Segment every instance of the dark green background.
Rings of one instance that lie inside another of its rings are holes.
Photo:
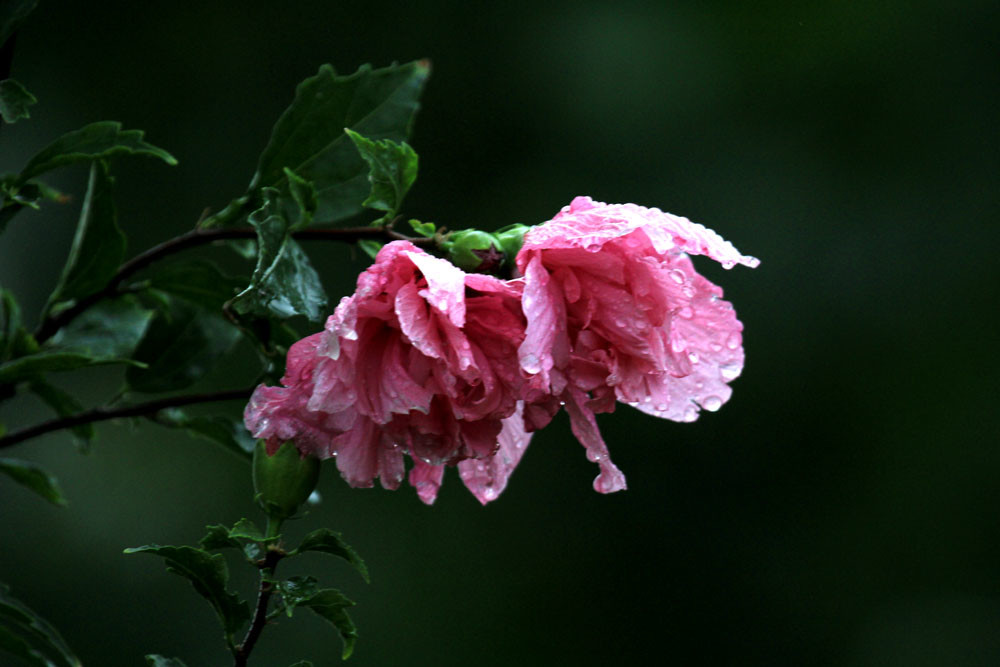
[[[205,207],[217,208],[243,190],[275,119],[301,80],[327,61],[346,74],[361,64],[430,57],[435,65],[412,141],[421,157],[421,173],[405,213],[454,227],[543,222],[577,194],[664,208],[703,223],[763,261],[759,269],[726,272],[701,260],[699,268],[724,287],[745,326],[746,368],[729,405],[691,425],[660,421],[623,407],[599,422],[630,490],[606,497],[590,490],[595,471],[562,418],[537,436],[501,500],[483,509],[451,474],[435,507],[423,507],[412,491],[351,490],[328,468],[321,483],[322,505],[290,533],[324,525],[340,529],[369,561],[373,584],[318,556],[303,564],[360,601],[354,615],[362,634],[352,665],[990,665],[1000,664],[1000,454],[995,405],[997,393],[998,14],[996,2],[778,2],[602,3],[577,1],[548,3],[202,3],[43,3],[19,34],[13,74],[40,98],[30,119],[0,132],[0,170],[14,170],[54,136],[95,120],[120,120],[178,156],[176,169],[141,158],[118,161],[120,214],[134,252],[189,229]],[[87,665],[139,665],[144,651],[180,656],[191,667],[228,664],[211,609],[151,557],[120,555],[126,545],[195,542],[204,525],[253,515],[248,467],[222,450],[156,427],[104,424],[92,455],[80,456],[63,433],[47,436],[3,453],[39,461],[58,475],[72,504],[61,510],[8,483],[0,484],[0,578],[59,627]],[[58,274],[77,215],[71,206],[17,217],[0,241],[0,282],[17,292],[33,318]],[[340,641],[321,621],[309,617],[267,631],[253,664],[282,667],[302,658],[336,665]],[[364,263],[342,247],[308,245],[335,302]],[[119,386],[114,370],[67,375],[65,385],[98,402]],[[12,427],[44,417],[44,410],[28,399],[6,405],[2,418]],[[84,171],[64,170],[53,181],[80,200]],[[203,385],[231,386],[237,367]]]

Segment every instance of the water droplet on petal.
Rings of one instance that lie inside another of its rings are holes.
[[[728,381],[732,380],[739,376],[741,371],[741,366],[734,364],[724,364],[719,367],[720,375],[724,381]]]
[[[699,362],[699,356],[696,352],[692,351],[688,351],[688,357],[689,361],[693,364],[695,364]]]
[[[692,308],[685,306],[678,311],[679,316],[685,319],[691,319],[694,314]]]
[[[540,362],[537,356],[533,354],[526,354],[521,359],[521,368],[530,374],[536,374],[542,371]]]
[[[702,407],[706,410],[712,412],[719,410],[722,405],[722,399],[716,396],[709,396],[702,400]]]
[[[678,284],[682,284],[685,280],[685,275],[681,270],[675,269],[669,272],[670,277],[674,282]]]
[[[726,341],[726,345],[729,349],[734,350],[740,347],[742,343],[742,335],[738,332],[734,332],[730,334]]]

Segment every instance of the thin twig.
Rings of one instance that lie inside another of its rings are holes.
[[[254,616],[243,642],[233,651],[234,667],[246,667],[248,659],[268,620],[267,608],[274,590],[273,578],[277,563],[285,556],[279,548],[268,548],[264,559],[260,566],[260,583]]]
[[[126,279],[159,259],[186,249],[222,240],[253,239],[257,237],[257,231],[251,228],[228,228],[224,229],[196,229],[164,242],[149,249],[121,265],[115,274],[102,289],[76,302],[73,306],[43,320],[34,335],[36,342],[41,343],[47,340],[76,317],[103,299],[116,295],[120,286]],[[407,240],[420,246],[434,239],[412,238],[394,231],[391,226],[377,227],[368,226],[336,229],[304,229],[292,233],[293,238],[300,240],[320,240],[353,243],[365,239],[386,241]]]
[[[10,433],[0,438],[0,450],[24,441],[50,432],[96,422],[120,418],[149,416],[165,409],[201,403],[231,400],[247,400],[252,393],[252,388],[169,397],[130,406],[115,408],[97,408],[74,415],[58,418]]]

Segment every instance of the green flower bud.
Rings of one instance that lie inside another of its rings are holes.
[[[494,233],[499,241],[503,252],[510,262],[513,263],[515,257],[522,247],[524,235],[531,227],[526,225],[515,223],[502,228]]]
[[[467,229],[451,233],[443,245],[449,256],[449,260],[456,266],[468,272],[491,273],[499,269],[504,259],[500,242],[495,235],[474,229]]]
[[[320,460],[313,455],[301,456],[293,442],[287,441],[272,455],[268,455],[263,440],[259,440],[253,454],[253,478],[256,501],[264,512],[274,519],[282,520],[293,516],[300,505],[306,501],[317,485],[320,466]]]

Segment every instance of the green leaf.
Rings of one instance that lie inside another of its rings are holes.
[[[5,0],[0,6],[0,45],[1,47],[17,29],[25,19],[34,9],[37,4],[37,0]]]
[[[424,222],[414,219],[409,219],[408,223],[414,231],[416,233],[422,236],[430,238],[434,236],[436,232],[436,227],[434,222]]]
[[[34,464],[28,462],[7,458],[0,458],[0,472],[8,476],[16,482],[28,488],[37,493],[53,504],[63,506],[67,504],[56,479]]]
[[[383,246],[383,243],[369,239],[363,239],[358,241],[357,245],[372,259],[376,259],[377,254]]]
[[[345,131],[355,145],[359,153],[368,165],[369,170],[368,179],[371,185],[371,190],[366,200],[361,204],[365,207],[386,212],[386,218],[391,219],[398,211],[406,194],[416,179],[418,168],[418,157],[414,150],[406,143],[397,143],[387,139],[380,141],[373,141],[345,127]]]
[[[202,549],[209,550],[216,550],[226,548],[232,548],[241,549],[242,545],[239,541],[230,536],[230,529],[220,524],[206,526],[208,533],[198,542]]]
[[[158,310],[133,356],[134,360],[143,363],[145,367],[130,367],[126,373],[126,383],[131,390],[149,393],[172,391],[188,387],[209,372],[219,360],[229,352],[240,337],[239,330],[220,316],[180,299],[170,299],[169,310]]]
[[[129,295],[102,302],[87,310],[62,329],[40,350],[0,364],[0,384],[16,382],[31,378],[43,372],[71,370],[88,366],[118,363],[137,365],[143,364],[129,358],[145,331],[153,315],[152,311],[142,307],[134,297]]]
[[[9,587],[0,583],[0,652],[5,652],[21,659],[30,665],[42,667],[81,667],[80,661],[72,652],[56,629],[24,604],[9,595]]]
[[[263,532],[250,520],[242,517],[233,527],[229,532],[229,536],[235,539],[245,539],[259,542],[266,540]]]
[[[283,170],[288,181],[290,192],[298,210],[298,221],[291,227],[295,229],[304,228],[311,222],[318,206],[318,200],[314,185],[309,181],[303,179],[286,166]]]
[[[277,586],[285,604],[289,617],[295,607],[306,607],[331,623],[339,632],[344,643],[342,658],[346,659],[352,654],[357,635],[357,630],[346,609],[356,604],[354,602],[335,589],[317,589],[317,579],[308,577],[292,577],[285,581],[279,582]]]
[[[113,198],[113,180],[106,160],[97,160],[91,166],[89,180],[74,238],[62,275],[51,295],[46,310],[58,302],[86,297],[104,288],[115,274],[125,255],[126,239],[117,223],[117,213]]]
[[[370,582],[368,570],[364,562],[353,548],[345,541],[340,533],[328,529],[322,528],[313,531],[306,535],[302,542],[290,555],[296,555],[308,551],[315,551],[330,554],[341,558],[349,562],[361,575],[366,582]]]
[[[23,332],[21,311],[19,305],[13,295],[6,289],[0,288],[0,363],[15,356],[17,346],[16,342]]]
[[[147,667],[186,667],[186,665],[180,660],[176,658],[169,658],[156,654],[150,654],[145,656],[146,663]]]
[[[215,610],[228,636],[238,631],[243,624],[250,620],[250,609],[246,602],[226,590],[229,576],[225,558],[219,554],[211,554],[201,549],[188,546],[162,546],[153,544],[124,550],[125,554],[140,553],[148,553],[164,558],[167,570],[186,578],[191,582],[197,592],[208,600]]]
[[[39,378],[32,381],[29,386],[31,390],[57,413],[61,417],[71,416],[83,411],[84,407],[75,397],[55,386]],[[95,429],[93,424],[83,424],[71,428],[70,431],[73,435],[77,446],[81,451],[87,451],[95,435]]]
[[[233,416],[214,414],[210,416],[191,416],[179,408],[171,408],[160,411],[153,420],[164,426],[184,429],[190,434],[219,444],[248,461],[252,456],[256,441],[249,433],[243,423],[242,416]]]
[[[120,122],[102,121],[91,124],[62,136],[32,158],[19,175],[18,182],[20,184],[35,176],[69,164],[98,160],[121,154],[145,155],[159,158],[170,165],[177,165],[176,159],[167,152],[143,140],[143,132],[139,130],[122,130]]]
[[[5,122],[11,124],[21,119],[26,119],[31,116],[27,108],[36,103],[37,99],[20,83],[13,79],[0,80],[0,114]]]
[[[184,261],[167,263],[158,267],[151,274],[148,280],[149,286],[182,298],[212,310],[221,310],[223,304],[230,299],[245,286],[246,282],[226,275],[213,263],[203,260]]]
[[[284,168],[289,167],[300,177],[315,184],[317,199],[316,218],[326,223],[333,223],[361,213],[361,204],[369,190],[367,166],[342,130],[349,128],[373,140],[389,139],[400,143],[408,137],[421,93],[430,70],[428,60],[374,70],[366,65],[350,76],[337,76],[332,66],[324,64],[317,74],[299,83],[293,102],[277,121],[268,144],[261,155],[250,189],[269,186],[280,187],[284,196],[288,189]]]
[[[277,190],[268,187],[264,192],[265,204],[249,216],[249,222],[256,229],[258,237],[258,260],[249,286],[232,300],[232,307],[237,313],[264,316],[271,314],[284,318],[302,314],[312,321],[321,321],[328,303],[318,275],[301,247],[289,236],[290,226],[286,217],[281,213]]]

